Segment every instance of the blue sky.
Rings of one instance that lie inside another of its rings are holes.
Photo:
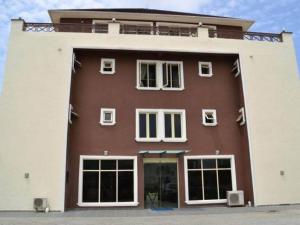
[[[0,0],[0,91],[2,90],[2,86],[4,73],[4,69],[10,25],[10,19],[21,17],[28,22],[50,22],[47,9],[70,8],[109,8],[113,7],[126,8],[134,7],[143,8],[150,8],[201,13],[214,15],[235,17],[255,20],[256,22],[250,31],[270,32],[279,33],[283,30],[294,32],[294,38],[298,59],[298,69],[300,64],[300,0]]]

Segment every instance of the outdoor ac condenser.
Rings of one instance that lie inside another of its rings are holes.
[[[47,198],[34,198],[34,209],[39,212],[43,211],[44,213],[47,209],[48,205]]]
[[[244,192],[242,191],[227,191],[227,205],[230,206],[243,206],[244,204]]]

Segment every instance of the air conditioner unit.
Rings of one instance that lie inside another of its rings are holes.
[[[242,191],[227,191],[227,205],[230,206],[243,206],[244,204],[244,192]]]
[[[34,209],[39,212],[42,211],[44,212],[47,211],[48,205],[47,198],[34,198]]]

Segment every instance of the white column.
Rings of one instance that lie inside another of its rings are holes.
[[[120,23],[116,22],[110,22],[108,25],[108,32],[109,34],[113,34],[116,35],[120,33]]]
[[[208,28],[207,27],[203,27],[199,26],[198,29],[198,38],[206,39],[209,38]]]

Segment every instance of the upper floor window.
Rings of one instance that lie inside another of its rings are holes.
[[[117,122],[116,121],[115,109],[111,108],[101,108],[100,123],[102,125],[113,125]]]
[[[136,109],[136,141],[155,142],[163,141],[166,142],[186,142],[186,127],[185,110],[165,109]]]
[[[175,61],[169,61],[137,60],[137,88],[141,90],[160,90],[158,89],[167,90],[184,90],[183,75],[183,63]]]
[[[199,75],[203,77],[211,77],[213,75],[212,68],[212,63],[210,62],[199,62]]]
[[[115,72],[115,59],[102,58],[101,61],[101,65],[100,72],[103,74],[114,74]]]
[[[208,126],[216,126],[217,124],[217,117],[216,110],[214,109],[203,109],[202,111],[202,115],[203,125]]]

